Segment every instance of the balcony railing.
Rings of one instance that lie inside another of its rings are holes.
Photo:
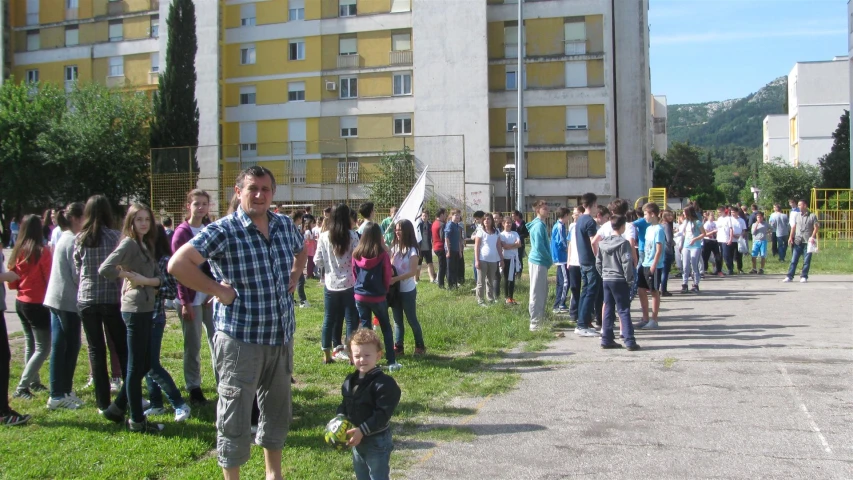
[[[351,184],[358,183],[358,169],[359,163],[356,161],[352,161],[348,162],[339,162],[336,179],[336,183],[349,183]]]
[[[126,77],[122,75],[120,76],[108,76],[106,79],[106,85],[108,88],[119,87],[124,86],[126,81]]]
[[[400,50],[398,51],[390,51],[389,65],[413,65],[413,54],[412,50]]]
[[[352,54],[348,55],[338,55],[337,66],[339,68],[359,68],[360,64],[360,55],[356,54]]]
[[[582,55],[586,53],[586,40],[565,40],[565,55]]]

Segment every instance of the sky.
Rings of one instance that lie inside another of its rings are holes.
[[[831,60],[834,56],[847,56],[847,0],[650,0],[649,17],[652,92],[657,95],[666,95],[668,104],[698,103],[744,97],[780,76],[787,75],[798,61]]]

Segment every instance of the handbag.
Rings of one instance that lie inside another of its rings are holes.
[[[748,252],[748,246],[746,238],[742,235],[738,240],[738,249],[739,253],[743,254],[747,254]]]

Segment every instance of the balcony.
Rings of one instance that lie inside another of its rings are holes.
[[[157,71],[150,71],[148,75],[148,84],[151,85],[158,85],[159,83],[159,72]]]
[[[106,85],[108,88],[123,87],[126,82],[126,78],[123,74],[119,76],[108,76],[106,79]]]
[[[586,40],[566,40],[564,50],[565,55],[582,55],[586,54]]]
[[[108,15],[112,15],[121,14],[126,12],[126,6],[125,2],[116,0],[108,0],[108,6],[107,11]]]
[[[400,50],[398,51],[390,51],[389,65],[413,65],[413,54],[412,50]]]
[[[349,54],[347,55],[339,55],[337,61],[337,67],[341,69],[348,68],[360,68],[360,55],[356,54]]]

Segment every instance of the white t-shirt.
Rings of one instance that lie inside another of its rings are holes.
[[[716,223],[714,221],[708,220],[710,221],[705,222],[703,226],[706,232],[710,232],[715,230],[717,227]],[[716,238],[716,234],[712,234],[705,237],[711,239],[712,239]]]
[[[718,242],[724,244],[729,242],[730,238],[730,234],[729,229],[734,227],[733,226],[732,218],[728,216],[717,219],[716,223],[717,233],[717,238]]]
[[[626,222],[624,232],[621,236],[626,240],[630,242],[632,240],[636,241],[636,227],[630,222]],[[614,231],[610,222],[605,222],[598,230],[597,234],[601,239],[609,237],[614,235]]]
[[[63,232],[62,231],[59,227],[55,227],[57,228],[54,228],[51,234],[51,238],[49,244],[51,246],[56,246]]]
[[[473,236],[480,239],[480,260],[487,262],[500,262],[500,256],[497,247],[497,242],[500,236],[497,232],[490,234],[481,228]]]
[[[412,257],[416,258],[420,255],[417,247],[410,247],[406,253],[393,249],[391,263],[396,268],[397,276],[405,275],[410,272],[410,262]],[[417,285],[414,277],[411,277],[399,282],[401,292],[409,292],[415,290]]]
[[[740,217],[736,219],[738,220],[732,222],[733,232],[734,230],[734,235],[738,236],[743,234],[743,233],[746,229],[746,222]]]
[[[570,266],[575,266],[580,267],[580,263],[577,245],[576,239],[575,237],[576,223],[572,223],[569,227],[568,231],[569,235],[568,236],[570,240],[569,245],[571,255],[568,264]]]
[[[518,233],[513,231],[508,232],[502,231],[499,236],[501,242],[505,244],[514,244],[520,240]],[[504,259],[518,258],[518,249],[503,249]]]
[[[199,306],[204,304],[208,297],[208,295],[200,291],[196,291],[192,306]],[[201,231],[203,227],[198,228],[190,226],[193,236],[196,236]]]

